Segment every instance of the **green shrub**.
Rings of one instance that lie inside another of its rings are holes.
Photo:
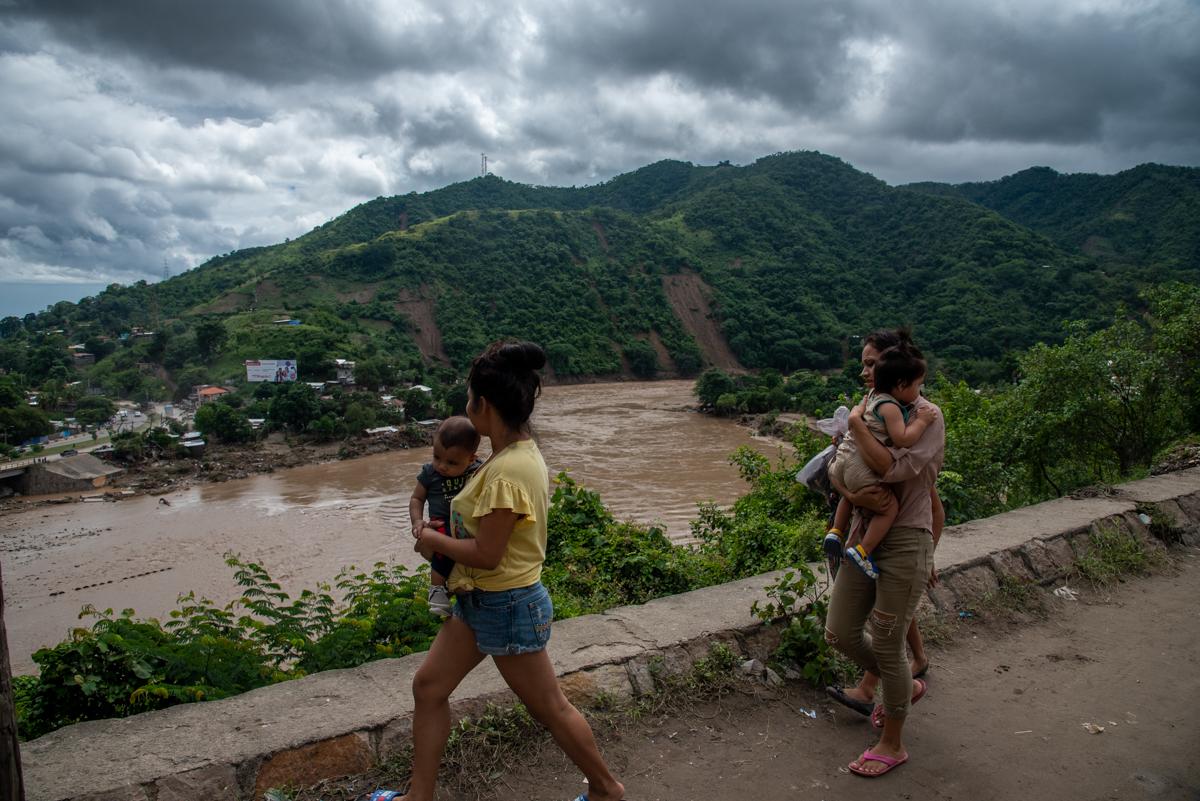
[[[768,459],[750,448],[742,446],[731,457],[731,462],[738,466],[741,477],[750,484],[750,491],[734,503],[728,513],[713,504],[701,504],[697,517],[691,524],[692,533],[700,543],[701,552],[720,564],[725,580],[744,577],[818,559],[826,520],[823,502],[794,479],[800,465],[782,454],[777,465],[773,467]]]
[[[19,699],[21,737],[31,738],[79,721],[124,716],[183,703],[218,699],[318,670],[358,665],[376,659],[427,650],[437,632],[438,622],[430,615],[424,598],[428,577],[423,573],[409,574],[404,567],[377,564],[371,573],[355,573],[351,567],[339,573],[337,587],[344,592],[341,605],[335,603],[326,584],[291,599],[259,564],[242,562],[233,555],[226,557],[244,594],[223,608],[190,593],[181,596],[165,625],[156,619],[135,619],[132,608],[118,614],[86,607],[80,616],[98,618],[91,627],[76,628],[65,642],[33,654],[41,675],[21,679]]]
[[[824,635],[828,611],[828,601],[817,587],[816,575],[804,564],[787,570],[778,581],[766,586],[765,591],[771,600],[763,605],[755,601],[750,611],[765,622],[784,620],[784,626],[775,657],[781,663],[796,666],[805,680],[816,687],[845,683],[855,675],[856,668],[827,642]]]
[[[1107,585],[1127,574],[1139,574],[1147,572],[1156,558],[1137,536],[1120,528],[1098,526],[1089,534],[1089,544],[1086,551],[1076,559],[1075,568],[1080,575],[1096,585]]]
[[[596,493],[581,487],[565,473],[559,473],[548,520],[550,532],[544,580],[554,597],[557,618],[595,612],[615,606],[642,603],[653,598],[684,592],[704,585],[712,572],[705,558],[691,549],[673,544],[658,527],[617,522]]]

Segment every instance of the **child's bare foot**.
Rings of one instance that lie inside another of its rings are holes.
[[[624,785],[619,782],[614,781],[613,786],[603,791],[590,785],[588,791],[577,797],[574,801],[623,801],[625,788]]]

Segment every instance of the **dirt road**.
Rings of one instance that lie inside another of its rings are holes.
[[[1152,578],[1134,579],[1105,593],[1089,593],[1075,603],[1051,598],[1048,620],[1034,624],[974,623],[959,626],[951,645],[933,651],[929,696],[915,709],[905,735],[911,761],[884,778],[866,779],[847,773],[843,767],[874,741],[869,721],[807,689],[759,690],[757,699],[744,692],[667,717],[642,721],[602,737],[602,748],[627,786],[627,798],[642,801],[705,799],[744,801],[872,799],[1069,801],[1101,799],[1175,801],[1200,799],[1200,619],[1196,588],[1200,583],[1200,552],[1194,549],[1171,552],[1182,567]],[[585,789],[577,773],[551,745],[538,766],[517,766],[491,796],[506,801],[571,798]],[[816,720],[798,714],[801,709],[817,711]],[[1104,728],[1091,734],[1085,724]]]

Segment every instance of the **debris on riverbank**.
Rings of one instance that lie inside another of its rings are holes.
[[[210,444],[199,458],[149,459],[118,463],[127,471],[102,491],[83,496],[72,494],[26,498],[14,495],[0,500],[0,515],[24,511],[37,506],[102,500],[113,501],[144,494],[157,496],[183,489],[199,483],[222,482],[304,465],[350,459],[402,449],[431,446],[431,432],[424,429],[402,430],[330,443],[290,442],[283,434],[274,433],[261,441],[245,445]]]

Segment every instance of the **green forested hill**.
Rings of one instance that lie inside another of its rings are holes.
[[[1130,297],[1130,270],[1141,276],[1194,274],[1197,215],[1186,214],[1194,194],[1173,190],[1153,198],[1154,166],[1133,186],[1175,232],[1110,238],[1110,246],[1126,260],[1119,275],[1075,242],[1104,206],[1081,196],[1073,206],[1055,202],[1055,216],[1015,188],[1003,209],[994,185],[892,187],[828,155],[805,152],[771,155],[745,167],[662,161],[599,185],[581,188],[531,187],[488,176],[434,190],[368,201],[294,241],[226,254],[158,285],[115,286],[79,304],[62,303],[33,319],[4,321],[0,367],[25,370],[36,381],[39,368],[19,362],[15,340],[58,326],[73,343],[115,335],[139,324],[162,333],[124,361],[162,365],[175,383],[237,376],[241,359],[299,357],[304,375],[321,378],[333,358],[384,361],[415,376],[439,363],[460,371],[487,341],[502,336],[525,336],[546,345],[556,375],[694,373],[708,362],[735,359],[743,368],[839,368],[861,334],[874,327],[909,324],[947,372],[974,381],[1001,377],[1007,353],[1061,337],[1063,320],[1104,317],[1118,300]],[[92,368],[98,381],[133,369],[109,358]],[[299,326],[272,325],[279,315],[300,318]],[[220,327],[198,337],[199,322],[216,320]],[[1036,169],[1022,174],[1033,185],[1047,178]]]
[[[1071,251],[1084,253],[1105,265],[1115,267],[1138,282],[1156,282],[1173,279],[1200,281],[1200,169],[1147,164],[1114,175],[1078,174],[1063,175],[1047,167],[1034,167],[996,181],[955,185],[915,184],[905,188],[938,195],[961,197],[991,209],[1020,224],[1042,234]]]

